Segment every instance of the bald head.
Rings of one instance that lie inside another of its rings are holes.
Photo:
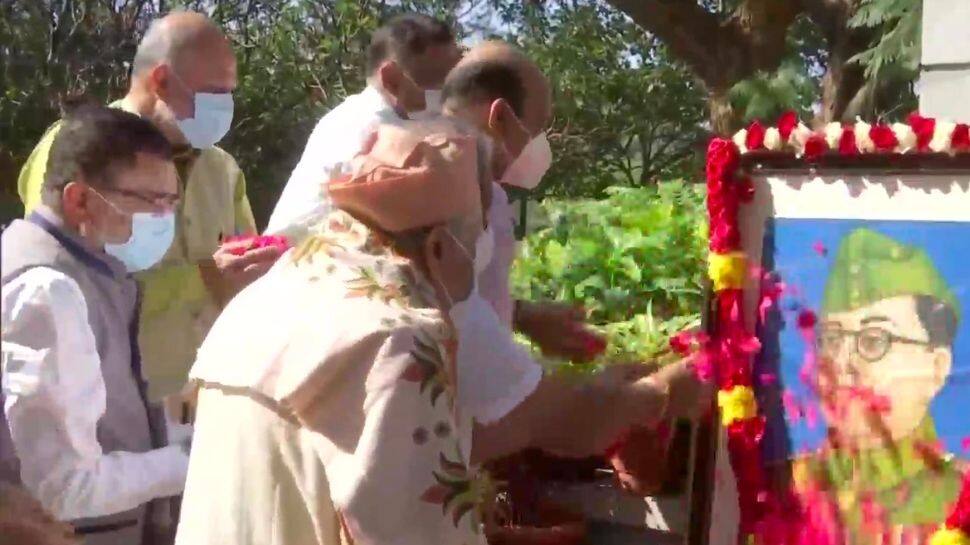
[[[461,111],[477,114],[478,124],[482,125],[484,111],[488,110],[490,116],[497,100],[503,102],[518,119],[531,136],[537,134],[546,128],[551,118],[551,89],[550,84],[537,65],[520,50],[508,43],[499,41],[487,41],[472,48],[447,76],[443,90],[443,100],[446,111],[461,115]]]
[[[134,59],[132,73],[136,76],[144,74],[161,64],[167,64],[176,68],[197,55],[203,50],[214,50],[231,53],[230,44],[219,27],[205,15],[196,12],[178,11],[156,20],[152,23],[139,45]]]

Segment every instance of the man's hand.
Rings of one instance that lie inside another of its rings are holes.
[[[238,291],[246,286],[267,272],[282,254],[282,250],[275,246],[268,246],[259,248],[247,249],[241,255],[237,255],[240,248],[245,248],[250,244],[247,240],[223,244],[214,254],[213,258],[216,268],[224,279]]]
[[[519,301],[514,322],[515,329],[528,336],[548,356],[560,357],[575,362],[587,362],[594,359],[606,349],[606,342],[601,336],[591,331],[584,323],[586,317],[584,310],[570,305],[555,303],[536,303]]]
[[[251,241],[235,241],[226,243],[220,246],[213,255],[212,262],[200,264],[203,279],[212,293],[224,304],[237,293],[268,271],[282,254],[284,249],[278,246],[267,246],[256,248],[249,248]]]
[[[711,408],[715,388],[713,382],[700,380],[691,363],[692,358],[686,358],[678,362],[665,365],[645,379],[645,381],[655,381],[669,389],[667,409],[667,416],[674,418],[684,418],[693,419],[703,414]]]
[[[73,527],[69,524],[55,520],[37,501],[21,488],[0,481],[0,545],[8,544],[27,545],[76,545],[80,542],[75,540]]]

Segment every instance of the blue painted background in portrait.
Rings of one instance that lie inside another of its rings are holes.
[[[783,421],[780,402],[765,404],[769,413],[768,439],[765,444],[767,458],[776,460],[819,447],[825,436],[826,424],[815,398],[798,377],[807,347],[797,327],[798,305],[805,305],[818,313],[826,280],[842,238],[856,228],[867,227],[893,238],[902,243],[921,246],[925,250],[960,302],[962,316],[953,345],[953,368],[946,384],[934,400],[930,409],[938,433],[947,451],[968,459],[970,453],[961,451],[961,439],[970,435],[970,223],[939,222],[798,219],[777,218],[770,221],[766,232],[764,264],[779,274],[784,282],[798,291],[784,294],[778,308],[782,314],[768,321],[770,330],[777,330],[776,337],[761,332],[765,350],[759,362],[758,374],[774,372],[770,360],[777,360],[779,387],[788,389],[800,399],[814,405],[819,418],[813,428],[803,418],[798,422]],[[815,249],[820,244],[828,251],[821,256]]]

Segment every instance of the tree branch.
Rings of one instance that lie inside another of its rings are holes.
[[[724,19],[702,7],[692,0],[608,0],[610,4],[624,13],[645,30],[660,38],[677,58],[687,63],[711,91],[724,90],[760,70],[773,70],[777,68],[785,52],[785,39],[788,29],[803,8],[797,0],[745,0],[730,17]]]

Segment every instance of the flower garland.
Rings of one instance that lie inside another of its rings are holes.
[[[741,149],[730,140],[715,139],[709,144],[706,171],[710,225],[710,255],[708,272],[716,298],[715,323],[712,333],[703,343],[700,361],[709,363],[719,390],[717,397],[722,424],[727,431],[729,455],[738,483],[742,533],[751,534],[762,515],[767,499],[766,481],[761,464],[760,443],[766,422],[759,414],[752,381],[752,356],[760,349],[760,343],[745,325],[743,307],[743,284],[747,274],[747,259],[741,248],[738,214],[740,203],[750,200],[753,195],[750,180],[737,178]],[[745,144],[760,145],[768,137],[767,132],[754,125],[746,136]]]
[[[697,344],[700,350],[696,361],[702,370],[706,364],[716,381],[721,421],[727,432],[729,457],[737,479],[740,513],[740,530],[743,535],[761,534],[764,542],[777,541],[771,537],[793,532],[781,514],[790,499],[783,494],[776,497],[770,492],[761,458],[761,442],[765,427],[765,417],[759,413],[753,386],[752,356],[760,350],[760,343],[745,325],[743,306],[743,283],[748,274],[746,255],[742,252],[738,218],[739,205],[753,198],[753,183],[739,171],[741,154],[755,151],[789,151],[810,161],[831,152],[846,156],[868,153],[970,153],[970,127],[912,114],[906,123],[870,125],[858,119],[854,124],[830,123],[821,131],[813,131],[799,121],[795,113],[789,111],[780,118],[776,127],[764,127],[758,120],[729,139],[712,139],[707,150],[706,175],[708,199],[710,253],[708,271],[715,297],[714,326],[710,335],[695,336],[696,344],[679,335],[670,341],[673,349],[685,355]],[[954,512],[933,538],[931,545],[970,545],[970,480],[968,476]],[[812,524],[807,524],[798,530],[800,542],[823,543],[822,532],[812,532]]]
[[[906,123],[882,124],[872,125],[857,119],[855,123],[831,122],[820,131],[813,131],[799,121],[793,111],[783,115],[776,127],[765,128],[758,120],[736,133],[731,140],[741,154],[756,151],[793,151],[796,156],[814,159],[830,151],[845,156],[874,153],[945,153],[949,154],[970,153],[970,126],[911,114]]]

